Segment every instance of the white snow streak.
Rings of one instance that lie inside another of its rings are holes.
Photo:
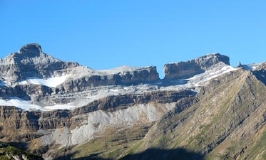
[[[37,110],[41,109],[41,106],[35,105],[36,104],[31,104],[30,101],[26,101],[16,97],[12,97],[11,99],[7,100],[0,99],[0,105],[3,106],[13,106],[26,110]]]
[[[58,77],[53,77],[45,79],[36,78],[32,77],[30,78],[26,78],[28,79],[20,82],[19,83],[20,85],[31,84],[40,85],[44,85],[50,87],[56,87],[56,86],[61,84],[69,77],[67,76],[62,76]]]
[[[199,86],[206,85],[203,83],[205,83],[212,79],[220,76],[231,71],[237,70],[237,69],[227,65],[223,66],[221,65],[220,67],[218,64],[218,66],[201,74],[197,75],[193,76],[195,77],[190,78],[188,83],[189,83],[193,86]]]

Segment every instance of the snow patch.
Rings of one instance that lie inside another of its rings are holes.
[[[28,101],[21,99],[17,97],[13,97],[9,99],[0,99],[0,105],[3,106],[12,106],[25,110],[31,110],[48,111],[60,109],[62,110],[66,109],[67,110],[72,110],[78,107],[80,107],[85,105],[89,103],[88,100],[80,101],[74,101],[70,103],[66,104],[58,104],[51,106],[44,106],[44,107],[34,104],[30,101]]]
[[[7,100],[0,99],[0,105],[3,106],[12,106],[23,109],[24,110],[40,110],[41,108],[40,106],[33,104],[29,101],[26,101],[16,97],[13,97]]]
[[[50,87],[55,87],[61,84],[66,81],[66,80],[69,76],[68,75],[64,75],[64,76],[57,77],[53,77],[45,79],[36,78],[34,77],[30,77],[23,81],[19,82],[20,85],[33,84],[38,85],[42,85]]]
[[[50,110],[48,111],[53,110],[57,110],[58,109],[63,110],[67,109],[65,110],[71,110],[81,106],[77,105],[71,105],[71,103],[67,103],[69,104],[61,104],[63,105],[58,104],[51,106],[46,106],[42,107],[41,111],[42,110]]]
[[[122,73],[134,71],[140,69],[142,69],[142,67],[135,67],[125,66],[121,66],[116,68],[105,70],[100,70],[98,71],[106,74],[113,74]],[[144,66],[143,69],[145,68]]]

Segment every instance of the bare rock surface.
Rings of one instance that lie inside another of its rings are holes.
[[[230,66],[229,57],[222,55],[218,53],[214,53],[216,54],[211,54],[197,58],[196,59],[185,62],[172,63],[166,64],[164,65],[164,69],[165,79],[169,80],[170,79],[181,79],[190,78],[197,74],[203,73],[204,72],[209,68],[214,65],[220,62],[222,62]]]

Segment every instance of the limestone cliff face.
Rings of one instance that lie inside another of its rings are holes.
[[[126,85],[142,83],[148,83],[157,81],[160,79],[155,66],[151,66],[149,67],[145,67],[139,68],[132,70],[126,70],[121,72],[119,71],[110,73],[106,72],[96,72],[92,74],[85,75],[79,78],[71,79],[68,80],[63,84],[57,87],[58,91],[66,91],[70,92],[83,91],[93,86],[97,86],[116,85]]]
[[[100,110],[109,112],[113,112],[121,109],[125,109],[132,106],[139,104],[147,104],[152,102],[162,104],[175,102],[185,97],[195,96],[195,92],[188,90],[182,91],[164,91],[158,92],[144,93],[141,95],[131,95],[111,96],[100,99],[86,105],[73,110],[57,110],[44,112],[36,111],[29,111],[21,110],[15,107],[3,106],[0,107],[0,120],[2,123],[2,132],[8,131],[11,129],[19,129],[27,131],[28,130],[36,131],[42,129],[40,130],[54,129],[62,127],[69,127],[79,125],[74,122],[72,118],[79,115],[97,111]]]
[[[189,78],[197,74],[203,73],[205,70],[216,64],[220,62],[230,65],[229,61],[229,57],[215,53],[217,54],[212,54],[200,57],[190,61],[184,62],[173,63],[167,64],[164,65],[164,70],[165,78],[163,78],[169,80],[172,79],[182,79]]]

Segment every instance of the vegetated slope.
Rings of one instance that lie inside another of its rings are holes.
[[[257,160],[266,159],[265,147],[266,133],[265,117],[266,99],[266,86],[254,76],[252,72],[243,70],[239,70],[235,72],[231,72],[224,76],[212,80],[208,86],[202,88],[200,93],[195,97],[186,98],[179,100],[176,104],[176,108],[163,116],[161,120],[147,126],[136,126],[127,130],[115,131],[109,131],[105,136],[97,138],[73,149],[72,157],[82,157],[91,156],[109,159],[190,159],[259,159]],[[180,106],[186,107],[180,110]]]
[[[263,145],[265,142],[265,125],[266,89],[265,85],[254,76],[251,72],[240,70],[237,72],[233,72],[221,78],[212,81],[210,85],[203,88],[197,97],[198,102],[193,104],[186,110],[180,113],[176,112],[172,112],[165,116],[156,124],[146,140],[140,148],[145,149],[151,147],[166,148],[170,149],[182,147],[205,156],[206,159],[266,159],[265,146]]]
[[[44,159],[40,156],[39,156],[26,152],[11,145],[3,143],[0,143],[0,159],[3,160],[42,160]]]

